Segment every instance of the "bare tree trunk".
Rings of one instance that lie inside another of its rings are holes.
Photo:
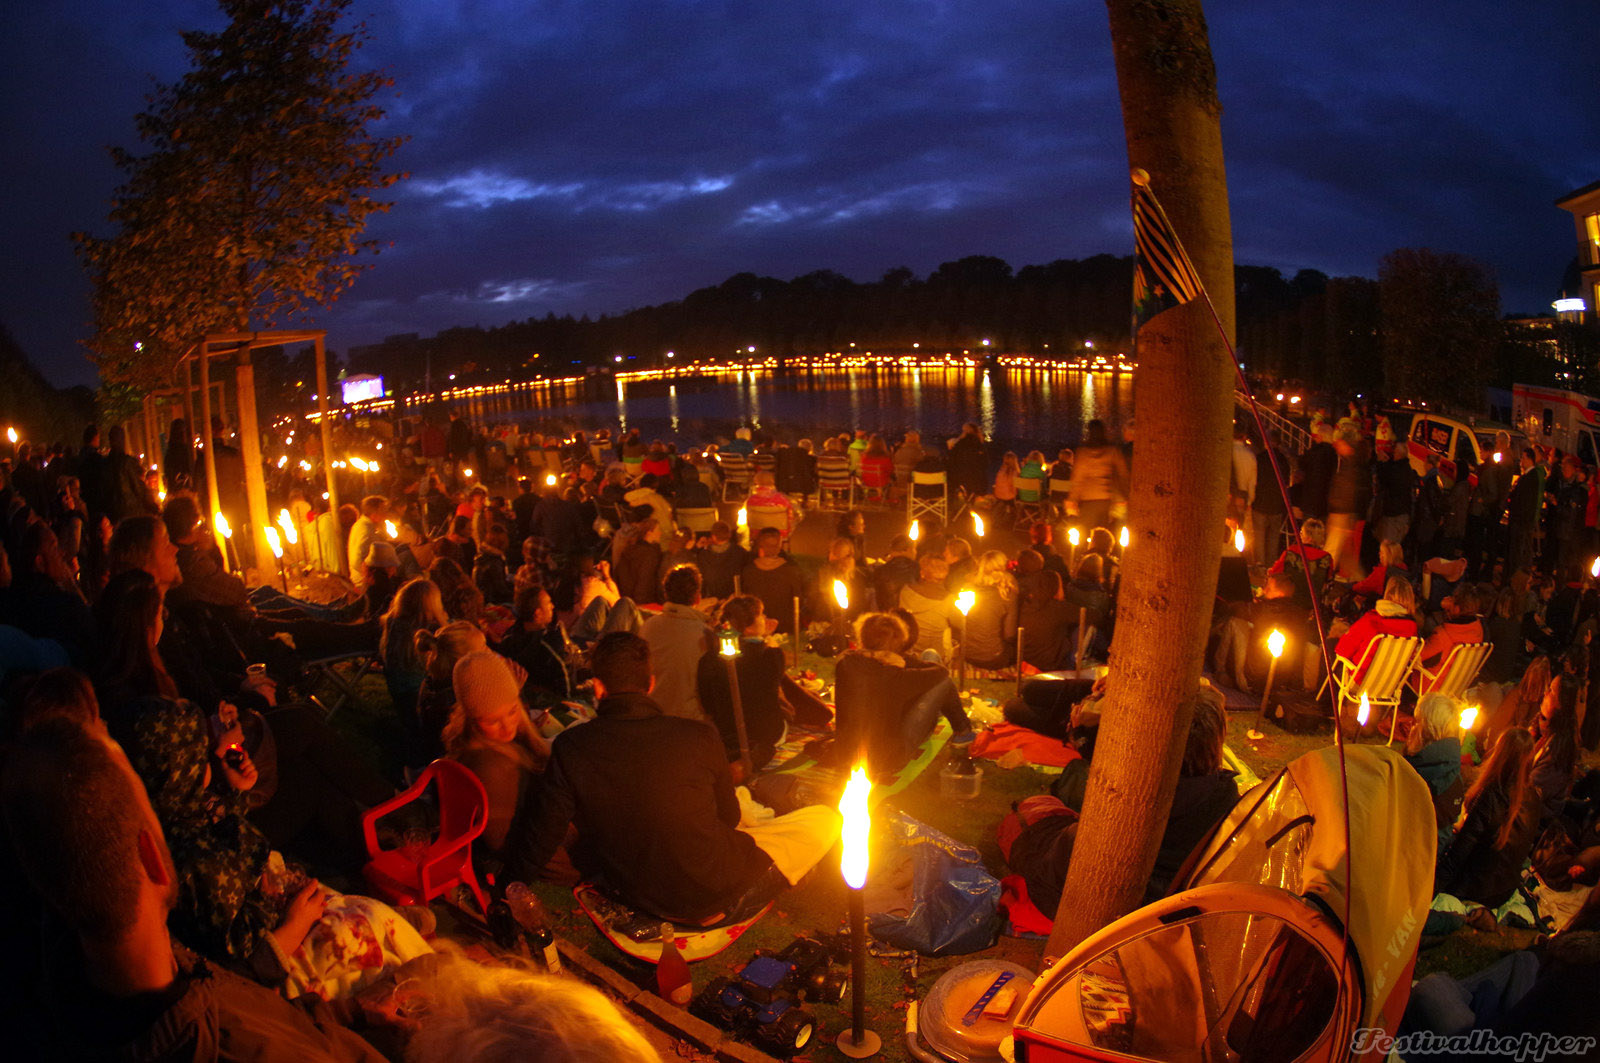
[[[1195,301],[1152,318],[1140,332],[1135,390],[1137,432],[1130,498],[1130,546],[1123,561],[1118,623],[1112,648],[1108,706],[1103,715],[1071,865],[1045,955],[1053,962],[1087,936],[1139,906],[1169,813],[1198,685],[1219,566],[1229,480],[1233,371],[1230,356],[1202,300]],[[1145,171],[1232,336],[1234,320],[1231,234],[1213,61],[1199,0],[1107,0],[1130,164]]]

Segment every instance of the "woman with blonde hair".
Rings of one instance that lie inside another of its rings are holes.
[[[604,995],[577,979],[537,973],[515,966],[493,966],[454,957],[436,966],[416,984],[417,995],[426,1002],[425,1017],[406,1043],[405,1063],[505,1063],[512,1060],[538,1060],[547,1063],[661,1063],[660,1056],[631,1021]]]
[[[963,651],[969,664],[982,669],[1008,669],[1015,661],[1019,600],[1017,580],[1009,570],[1007,556],[1000,550],[990,550],[981,555],[972,581],[975,599],[964,624]]]
[[[534,728],[520,696],[521,679],[515,675],[510,661],[484,648],[461,657],[452,668],[452,686],[455,702],[441,735],[446,755],[471,770],[482,781],[488,800],[487,824],[479,839],[492,855],[499,855],[515,818],[532,791],[549,756],[549,745]]]
[[[831,617],[837,606],[834,594],[834,584],[837,580],[845,585],[849,604],[844,613],[844,619],[851,622],[864,612],[870,611],[874,605],[872,586],[867,571],[856,563],[856,542],[849,537],[839,536],[830,543],[827,559],[818,571],[812,615],[818,617]]]
[[[1553,670],[1550,657],[1538,656],[1529,663],[1520,680],[1505,696],[1485,726],[1484,737],[1484,749],[1490,749],[1499,735],[1511,728],[1531,728],[1551,685]]]
[[[379,621],[380,633],[379,652],[386,684],[397,713],[410,734],[412,748],[408,753],[414,756],[420,749],[420,734],[417,730],[417,700],[427,671],[417,652],[416,636],[419,631],[434,631],[449,622],[438,586],[424,576],[404,583]]]
[[[1521,869],[1537,838],[1540,806],[1539,792],[1532,782],[1534,739],[1526,729],[1512,727],[1502,735],[1464,798],[1464,815],[1451,843],[1438,860],[1434,889],[1494,910],[1509,900],[1521,880]]]

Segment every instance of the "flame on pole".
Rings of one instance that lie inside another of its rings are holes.
[[[978,513],[974,511],[972,517],[975,534],[980,537],[984,536],[985,532],[985,527],[983,519]]]
[[[1279,630],[1273,628],[1267,640],[1267,645],[1272,658],[1277,659],[1281,657],[1286,644],[1286,636]]]
[[[975,591],[969,588],[961,590],[956,598],[956,607],[963,617],[967,616],[972,607],[975,605]]]
[[[857,765],[852,772],[838,807],[843,819],[842,836],[841,873],[847,886],[858,890],[864,888],[869,865],[870,814],[868,800],[872,784],[863,765]]]
[[[909,539],[916,543],[920,538],[920,528],[919,521],[915,520],[911,521],[908,531],[908,535]]]
[[[396,524],[391,520],[385,520],[384,525],[385,531],[389,539],[393,540],[398,537],[398,530]]]
[[[1479,710],[1477,706],[1469,704],[1464,707],[1461,713],[1459,723],[1462,731],[1470,731],[1476,722]]]
[[[277,522],[282,531],[286,541],[291,546],[297,544],[298,538],[293,519],[288,509],[280,509]]]
[[[1365,727],[1370,717],[1371,708],[1368,696],[1364,691],[1360,697],[1359,705],[1356,719],[1359,726]]]
[[[1081,539],[1081,534],[1079,530],[1076,526],[1070,526],[1067,533],[1067,538],[1070,545],[1075,548],[1080,545]]]
[[[217,511],[214,515],[214,524],[217,531],[226,539],[231,539],[233,533],[230,525],[221,511]]]
[[[269,526],[264,529],[264,533],[270,549],[275,558],[281,559],[283,554],[283,546],[276,528]]]
[[[547,486],[554,487],[557,483],[557,476],[553,473],[551,473],[546,476],[545,482]]]
[[[8,442],[14,445],[18,442],[19,438],[17,431],[14,426],[12,427],[8,427],[6,434]]]
[[[1600,557],[1596,557],[1590,567],[1590,573],[1593,578],[1600,579]]]
[[[834,599],[841,610],[847,610],[849,607],[849,599],[848,588],[844,581],[835,579],[837,580],[833,581],[832,590]]]
[[[1236,551],[1242,555],[1244,553],[1246,545],[1246,538],[1242,529],[1236,529],[1233,536],[1233,544]]]
[[[747,511],[746,507],[741,506],[736,515],[736,526],[741,527],[748,527]]]
[[[1124,551],[1128,548],[1130,540],[1129,528],[1124,526],[1120,529],[1119,536],[1119,545]]]

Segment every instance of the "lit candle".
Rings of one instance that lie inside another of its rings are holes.
[[[1269,670],[1258,712],[1258,722],[1265,719],[1266,711],[1275,677],[1275,672],[1286,645],[1286,636],[1279,629],[1272,629],[1266,641],[1270,656]]]
[[[726,631],[719,638],[719,654],[726,667],[730,692],[730,698],[740,753],[740,765],[746,781],[753,775],[753,765],[749,753],[749,744],[741,691],[737,671],[737,662],[740,652],[738,632]]]
[[[869,802],[871,784],[864,766],[857,765],[852,772],[839,804],[839,810],[843,818],[841,841],[841,874],[848,888],[852,957],[852,1019],[850,1029],[840,1033],[836,1043],[840,1051],[852,1058],[863,1058],[877,1053],[882,1042],[875,1033],[864,1028],[866,927],[863,890],[866,882],[869,864],[870,809]]]

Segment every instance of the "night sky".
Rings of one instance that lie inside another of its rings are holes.
[[[674,299],[745,270],[787,279],[825,267],[866,282],[901,264],[923,276],[940,262],[971,254],[997,254],[1015,266],[1131,249],[1125,154],[1104,5],[1043,0],[801,0],[789,3],[673,0],[356,0],[373,38],[357,62],[387,68],[397,83],[383,132],[410,135],[396,162],[411,174],[369,232],[395,244],[319,322],[335,350],[404,333],[562,313],[603,313]],[[1593,0],[1392,0],[1334,5],[1215,0],[1208,8],[1220,87],[1237,262],[1375,277],[1380,256],[1396,246],[1425,246],[1477,256],[1496,270],[1506,312],[1546,312],[1575,249],[1572,221],[1552,200],[1600,177]],[[57,384],[93,382],[77,340],[86,334],[87,286],[67,234],[82,227],[105,233],[108,197],[118,180],[103,147],[134,144],[133,119],[153,78],[170,82],[185,69],[179,29],[218,25],[215,5],[197,0],[17,0],[0,43],[0,197],[7,220],[0,319]]]

